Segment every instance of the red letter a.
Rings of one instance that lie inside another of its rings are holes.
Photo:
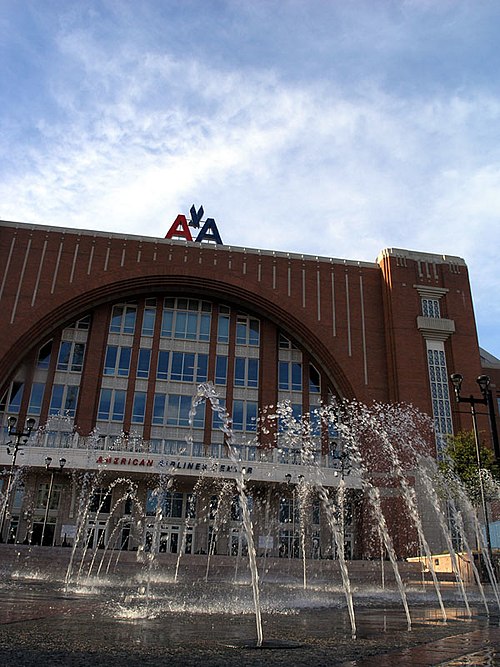
[[[193,240],[188,226],[186,216],[179,214],[164,238],[171,239],[184,239],[187,241],[191,241]]]

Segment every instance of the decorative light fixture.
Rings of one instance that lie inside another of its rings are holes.
[[[22,446],[26,444],[36,424],[36,420],[32,417],[27,419],[24,429],[17,431],[16,426],[18,421],[17,417],[10,415],[7,420],[8,430],[8,434],[14,438],[7,443],[7,453],[12,456],[5,495],[5,501],[3,505],[2,517],[0,523],[0,542],[3,541],[4,524],[8,509],[11,492],[11,488],[14,468],[15,467],[18,453],[22,453]],[[13,448],[8,446],[13,444]]]

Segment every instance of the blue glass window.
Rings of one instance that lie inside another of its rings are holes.
[[[67,341],[61,341],[58,360],[57,367],[58,370],[68,370],[69,366],[70,357],[71,355],[72,343]]]
[[[137,377],[142,378],[148,378],[149,374],[151,351],[149,348],[141,348],[139,351],[137,370]]]
[[[114,397],[113,406],[112,421],[122,421],[125,417],[125,401],[126,391],[116,390]]]
[[[49,415],[54,415],[61,414],[62,410],[62,405],[64,389],[64,385],[55,384],[52,389],[52,393],[50,405],[49,410]]]
[[[180,298],[178,299],[166,298],[164,304],[161,336],[166,337],[171,337],[173,333],[174,338],[184,340],[193,340],[208,341],[210,337],[211,315],[211,304],[208,302],[201,302],[197,300]]]
[[[83,367],[83,361],[85,349],[85,343],[74,343],[67,341],[61,341],[57,367],[58,370],[65,371],[81,372]]]
[[[199,341],[209,341],[210,337],[211,314],[207,313],[202,313],[200,319],[200,324]]]
[[[208,355],[199,353],[197,356],[197,363],[198,361],[197,370],[197,374],[196,378],[197,382],[206,382],[208,377]]]
[[[178,311],[176,315],[175,328],[175,332],[174,337],[179,339],[196,340],[198,317],[197,313]]]
[[[168,378],[169,355],[169,351],[165,350],[160,350],[158,356],[157,375],[157,379],[162,380],[167,380]]]
[[[118,372],[118,376],[128,377],[130,368],[131,352],[131,347],[121,347],[119,353]]]
[[[28,414],[33,415],[40,415],[44,392],[45,387],[45,383],[33,383],[31,393],[28,410]]]
[[[283,390],[302,391],[302,365],[298,362],[290,362],[280,361],[278,369],[279,379],[279,389]]]
[[[315,367],[311,364],[309,368],[309,391],[312,393],[320,393],[320,377],[319,373]]]
[[[236,327],[236,343],[242,345],[246,345],[248,340],[247,331],[247,318],[243,317],[238,317]]]
[[[291,368],[292,374],[292,387],[291,387],[293,391],[302,391],[302,364],[297,362],[292,362]]]
[[[242,315],[237,316],[236,333],[236,343],[240,345],[244,345],[259,346],[260,324],[259,320]]]
[[[128,377],[130,368],[131,352],[131,347],[107,346],[104,368],[104,375],[116,375],[123,377]]]
[[[115,333],[121,333],[121,327],[123,315],[123,306],[114,306],[112,312],[110,324],[110,332]]]
[[[98,411],[98,419],[101,420],[107,421],[111,418],[112,421],[118,421],[122,422],[124,418],[126,392],[121,390],[114,390],[103,388],[101,391],[100,401]]]
[[[289,382],[289,366],[288,362],[279,361],[278,368],[278,372],[279,390],[289,390],[290,387]]]
[[[24,383],[18,382],[13,382],[9,404],[9,412],[15,413],[19,413],[23,394],[24,387]]]
[[[37,368],[44,369],[48,369],[49,367],[51,355],[52,347],[52,341],[50,341],[40,348],[38,358],[37,364]]]
[[[78,386],[53,385],[51,400],[49,408],[49,414],[54,415],[63,414],[71,417],[75,416],[79,390]]]
[[[194,369],[195,357],[194,353],[172,352],[172,365],[170,379],[174,381],[179,381],[192,382],[194,379]]]
[[[136,306],[126,305],[117,305],[113,307],[110,324],[110,332],[114,333],[133,334],[135,330],[136,314]]]
[[[252,358],[247,359],[248,366],[247,381],[247,387],[258,387],[258,373],[259,363],[258,359]]]
[[[71,417],[75,416],[79,390],[78,386],[70,385],[72,386],[67,386],[66,392],[66,396],[64,404],[64,413]]]
[[[135,330],[136,314],[136,308],[134,307],[126,306],[124,316],[123,329],[123,333],[128,334],[133,334]]]
[[[247,431],[256,431],[257,417],[257,402],[251,401],[246,401],[246,418],[245,423]]]
[[[161,336],[168,338],[172,336],[172,332],[173,312],[172,310],[163,310],[162,321],[161,332]]]
[[[227,356],[216,356],[215,377],[215,384],[220,385],[226,385],[227,381],[227,364],[228,360]]]
[[[83,367],[83,361],[85,349],[85,344],[81,343],[74,343],[73,354],[71,365],[71,371],[81,372]]]
[[[191,408],[192,400],[190,396],[177,395],[171,394],[168,397],[167,422],[168,425],[180,426],[189,426],[189,415]],[[205,404],[202,404],[197,407],[197,410],[193,420],[193,426],[201,429],[204,425]]]
[[[244,420],[244,402],[241,400],[233,400],[233,421],[232,426],[234,430],[243,430]]]
[[[155,394],[154,398],[152,423],[156,425],[163,425],[164,421],[165,406],[166,398],[165,394]]]
[[[235,360],[235,369],[234,386],[245,386],[245,382],[246,358],[236,357]]]
[[[259,344],[260,325],[259,321],[254,319],[250,319],[249,324],[249,345],[258,346]]]
[[[98,411],[98,420],[109,420],[111,403],[112,391],[111,389],[102,389],[100,399]]]
[[[217,338],[218,342],[224,343],[228,343],[229,339],[229,326],[230,320],[229,315],[220,313],[218,316],[218,327]]]
[[[214,429],[218,429],[222,428],[223,424],[223,421],[220,416],[218,411],[212,409],[212,428]],[[220,403],[220,407],[225,409],[226,403],[225,399],[220,399],[219,402]]]
[[[114,375],[115,373],[117,360],[118,346],[108,346],[106,352],[104,367],[104,375]]]
[[[132,415],[132,423],[136,423],[140,424],[144,423],[145,410],[146,404],[146,392],[135,392],[134,397]]]
[[[155,323],[156,317],[156,308],[145,308],[143,313],[142,332],[141,332],[143,336],[153,336],[154,332]]]
[[[237,357],[235,359],[235,377],[234,382],[235,386],[258,387],[258,359]]]

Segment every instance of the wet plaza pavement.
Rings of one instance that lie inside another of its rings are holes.
[[[353,640],[346,608],[311,607],[274,609],[263,612],[264,644],[282,643],[280,647],[248,648],[241,644],[255,640],[255,625],[252,613],[195,613],[187,603],[184,610],[169,602],[152,600],[147,609],[136,606],[131,596],[119,596],[95,588],[65,591],[63,586],[45,581],[4,581],[0,588],[0,665],[48,665],[129,667],[157,665],[220,667],[228,665],[256,666],[291,665],[341,665],[345,667],[374,667],[414,665],[457,667],[467,665],[500,665],[500,631],[498,615],[486,615],[479,605],[473,606],[473,616],[470,620],[462,607],[447,605],[448,620],[445,624],[436,604],[414,604],[412,608],[413,630],[408,631],[404,613],[397,605],[381,606],[381,599],[366,603],[356,611],[357,638]],[[241,594],[237,587],[229,585],[223,593],[227,600]]]

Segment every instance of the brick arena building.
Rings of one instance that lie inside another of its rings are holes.
[[[294,415],[306,415],[337,397],[369,403],[410,403],[433,418],[436,432],[429,451],[437,457],[447,434],[470,428],[469,417],[455,410],[448,386],[448,374],[459,370],[464,376],[464,390],[476,391],[474,379],[483,372],[466,262],[457,257],[394,249],[383,250],[375,263],[225,246],[212,219],[192,241],[191,230],[199,214],[192,210],[191,222],[179,215],[164,239],[7,222],[0,222],[0,300],[3,324],[0,345],[0,415],[7,443],[8,418],[17,417],[9,450],[0,447],[3,481],[2,540],[60,545],[76,540],[84,485],[92,478],[84,529],[88,545],[128,549],[151,548],[152,522],[163,503],[158,550],[238,555],[246,546],[233,484],[237,467],[229,459],[220,422],[203,403],[189,425],[191,401],[198,384],[211,381],[231,418],[236,449],[247,474],[259,553],[290,557],[298,556],[297,482],[302,470],[300,454],[292,447],[276,446],[276,432],[257,428],[258,416],[269,407],[288,400]],[[345,540],[348,557],[365,557],[370,551],[360,480],[352,470],[344,470],[338,438],[321,433],[313,452],[326,488],[334,491],[343,477],[349,493]],[[336,557],[319,501],[312,497],[306,528],[309,557]],[[385,501],[397,551],[401,556],[412,552],[400,498],[392,488]],[[227,501],[228,509],[221,529],[215,526],[214,507]],[[37,427],[26,441],[21,428],[28,417],[36,420]],[[160,475],[167,470],[169,482],[160,496],[155,491]],[[484,364],[495,376],[497,360],[483,353]],[[481,416],[480,430],[488,433],[488,422]]]

